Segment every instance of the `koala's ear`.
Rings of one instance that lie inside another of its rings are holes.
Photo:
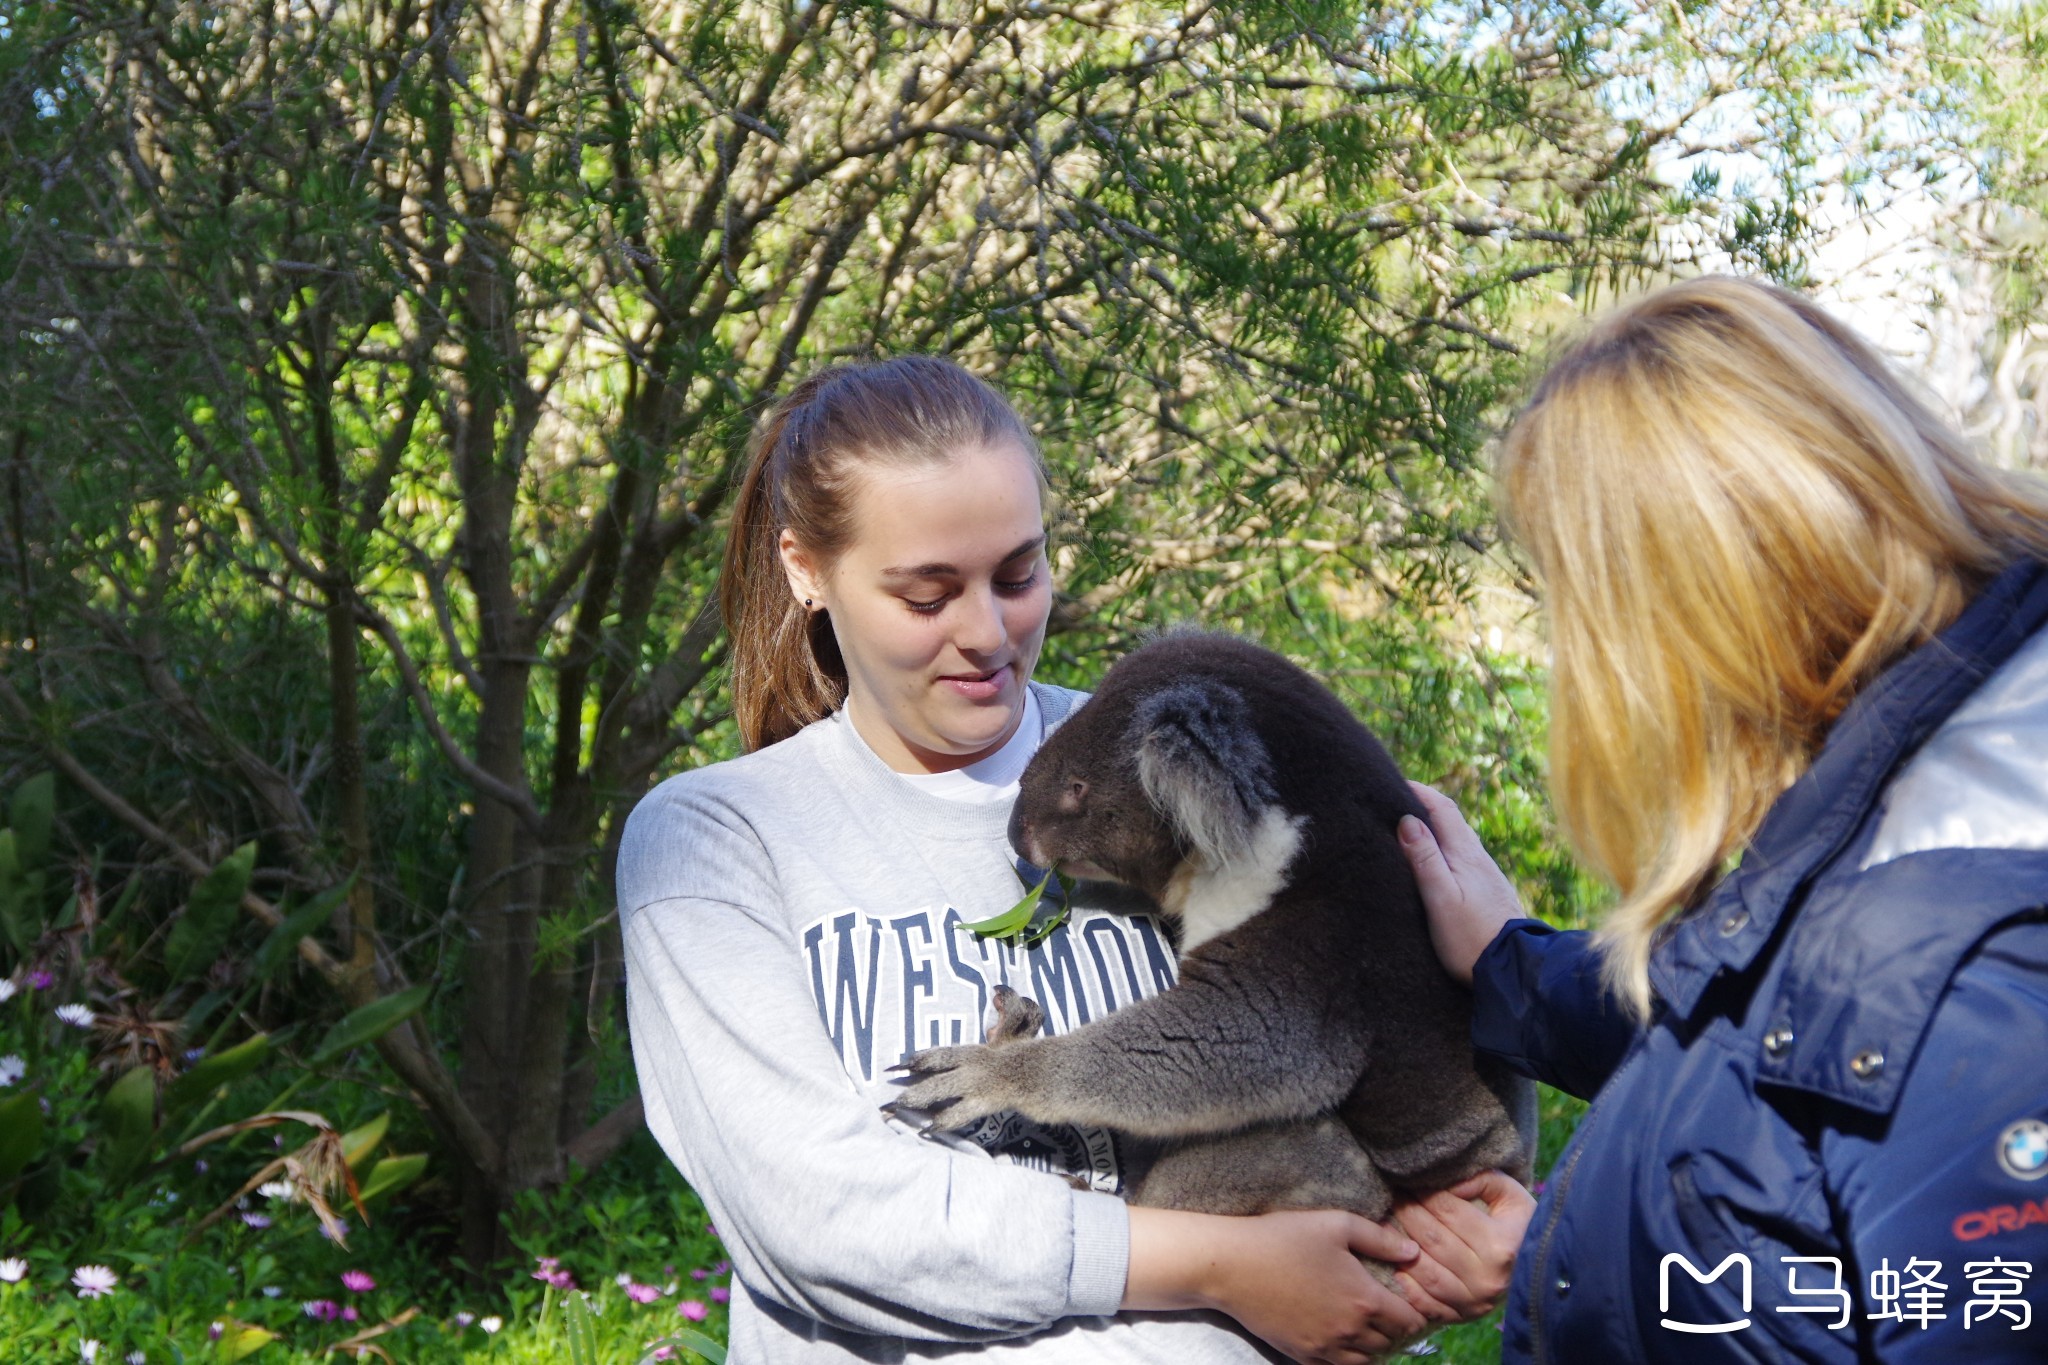
[[[1215,864],[1231,863],[1249,851],[1259,820],[1272,799],[1269,756],[1251,721],[1250,710],[1239,691],[1207,678],[1175,683],[1143,699],[1130,722],[1142,790],[1193,850]]]

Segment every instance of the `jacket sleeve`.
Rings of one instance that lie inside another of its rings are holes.
[[[626,958],[631,1042],[650,1129],[710,1212],[747,1288],[830,1327],[920,1340],[973,1341],[1027,1334],[1067,1315],[1110,1315],[1121,1305],[1127,1266],[1129,1217],[1120,1199],[1074,1188],[1054,1177],[927,1141],[889,1122],[840,1065],[808,988],[802,952],[783,918],[760,842],[734,813],[670,789],[652,794],[631,818],[620,852],[619,893]]]
[[[2048,924],[2037,920],[1997,931],[1958,971],[1934,1014],[1886,1129],[1831,1139],[1834,1151],[1823,1150],[1858,1274],[1865,1358],[1891,1365],[1968,1361],[1972,1365],[2014,1365],[2048,1359]],[[1903,1316],[1871,1318],[1896,1303]],[[1880,1289],[1898,1290],[1888,1304]]]
[[[1561,931],[1536,919],[1510,920],[1474,963],[1472,1044],[1526,1076],[1589,1101],[1617,1067],[1637,1033],[1623,1008],[1602,983],[1598,957],[1587,931]]]

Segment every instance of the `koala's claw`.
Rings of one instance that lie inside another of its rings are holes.
[[[932,1117],[924,1131],[959,1129],[1012,1106],[1000,1099],[999,1052],[979,1045],[933,1048],[909,1056],[889,1070],[909,1074],[915,1078],[899,1097],[884,1107],[887,1112],[913,1111]]]

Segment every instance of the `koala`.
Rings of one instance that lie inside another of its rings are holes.
[[[1400,817],[1423,812],[1386,750],[1325,687],[1279,655],[1231,636],[1173,633],[1129,655],[1107,673],[1095,695],[1045,743],[1024,773],[1008,836],[1026,862],[1135,888],[1162,912],[1178,939],[1176,985],[1061,1036],[1038,1036],[1039,1007],[1009,991],[999,996],[989,1043],[922,1050],[898,1065],[911,1080],[891,1109],[919,1111],[946,1130],[1001,1112],[1115,1130],[1134,1158],[1125,1193],[1132,1203],[1237,1215],[1286,1208],[1341,1208],[1384,1220],[1397,1192],[1428,1193],[1495,1166],[1528,1183],[1536,1130],[1534,1085],[1470,1047],[1470,993],[1451,979],[1434,953],[1419,892],[1395,832]]]

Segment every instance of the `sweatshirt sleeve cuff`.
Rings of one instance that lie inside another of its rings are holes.
[[[1095,1191],[1075,1191],[1073,1202],[1074,1251],[1068,1284],[1068,1316],[1107,1316],[1118,1312],[1123,1301],[1128,1277],[1129,1217],[1125,1203],[1115,1196]]]

